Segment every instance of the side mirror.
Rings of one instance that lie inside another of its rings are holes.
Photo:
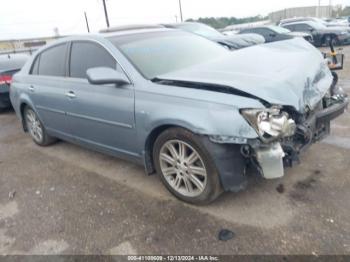
[[[96,68],[91,68],[87,70],[87,78],[89,82],[89,83],[97,85],[110,84],[114,84],[121,85],[130,84],[130,82],[125,75],[111,68],[105,67],[94,67]]]

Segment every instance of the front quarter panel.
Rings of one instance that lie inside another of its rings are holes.
[[[135,105],[136,123],[138,130],[139,138],[139,142],[144,145],[147,138],[155,129],[161,126],[177,126],[185,128],[196,134],[205,135],[216,135],[231,136],[239,138],[254,139],[258,137],[255,131],[242,116],[239,111],[240,108],[264,108],[264,106],[257,100],[234,95],[220,93],[216,92],[155,84],[151,83],[144,89],[136,91],[135,98],[136,100]]]

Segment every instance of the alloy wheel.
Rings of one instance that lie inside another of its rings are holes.
[[[43,129],[39,119],[37,117],[34,111],[30,109],[29,108],[26,112],[26,121],[27,127],[29,132],[32,137],[36,142],[41,143],[43,139]]]
[[[195,197],[200,195],[206,187],[207,181],[207,171],[203,161],[200,155],[193,147],[181,140],[170,140],[163,145],[160,151],[159,158],[161,171],[164,177],[170,186],[180,194],[189,197]]]

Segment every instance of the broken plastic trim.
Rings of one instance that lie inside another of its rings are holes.
[[[216,135],[211,135],[213,136],[209,136],[210,141],[215,142],[213,143],[224,144],[247,144],[247,139],[245,138],[232,136]]]
[[[161,79],[156,77],[150,80],[154,83],[155,83],[163,85],[175,86],[189,88],[204,90],[223,93],[236,95],[240,96],[254,99],[259,101],[265,106],[270,108],[270,104],[266,101],[258,97],[237,89],[233,87],[229,86],[222,85],[216,84],[212,84],[196,82],[189,81],[173,80]]]

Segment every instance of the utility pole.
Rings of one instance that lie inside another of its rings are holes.
[[[182,9],[181,0],[179,0],[179,4],[180,14],[181,22],[183,22],[183,18]]]
[[[105,16],[106,22],[108,29],[110,27],[108,15],[107,11],[106,4],[105,0],[102,0],[103,2]]]
[[[87,15],[85,11],[84,13],[85,19],[88,33],[90,33],[89,25]]]

